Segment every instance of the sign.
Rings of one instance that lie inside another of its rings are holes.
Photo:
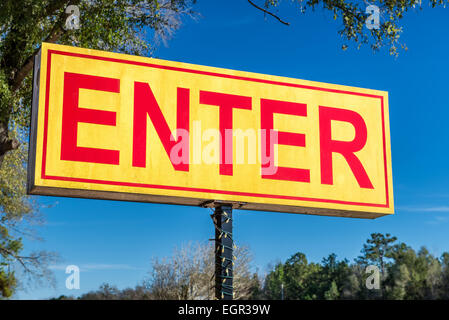
[[[394,213],[387,92],[314,82],[112,53],[44,43],[35,63],[28,188],[29,194],[79,197],[192,205],[199,205],[212,200],[234,203],[242,209],[366,218],[372,218]]]

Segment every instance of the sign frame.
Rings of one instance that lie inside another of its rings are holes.
[[[366,210],[354,210],[300,206],[252,202],[234,201],[220,198],[220,191],[215,198],[187,197],[179,196],[137,193],[69,188],[65,188],[36,185],[35,181],[36,167],[36,158],[39,100],[40,96],[41,70],[42,48],[34,59],[33,80],[33,94],[31,118],[27,186],[27,193],[33,195],[40,195],[97,199],[154,203],[196,206],[202,206],[213,201],[224,203],[233,203],[235,208],[251,210],[320,215],[371,219],[394,213],[391,157],[388,112],[388,94],[380,95],[371,94],[375,98],[380,98],[382,107],[383,131],[383,143],[385,175],[386,205],[373,205],[373,207],[384,208],[376,212]],[[204,68],[197,72],[212,76],[234,77],[242,79],[245,77],[237,75],[230,75],[231,70],[200,66]],[[58,52],[62,52],[69,47],[43,43],[50,55]],[[255,81],[270,82],[275,85],[282,85],[281,81],[265,79],[266,75],[259,75],[259,78],[254,78]],[[329,91],[346,93],[350,92],[343,89],[324,89]],[[101,53],[100,51],[76,48],[80,50],[89,50],[93,55]],[[216,70],[229,71],[220,75]],[[288,84],[289,78],[283,78],[287,81],[283,84]],[[95,180],[86,182],[96,184]],[[182,64],[184,66],[192,66],[194,65]],[[210,71],[204,71],[204,69],[210,68]],[[157,62],[147,63],[155,65]],[[48,49],[47,47],[61,49]],[[334,201],[337,205],[339,200]],[[355,93],[361,95],[364,93]]]

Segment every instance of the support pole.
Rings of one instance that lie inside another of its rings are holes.
[[[215,226],[215,295],[218,300],[233,300],[233,268],[234,262],[233,251],[234,245],[232,235],[232,205],[220,204],[215,207],[214,213],[212,216]]]

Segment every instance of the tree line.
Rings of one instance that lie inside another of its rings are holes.
[[[389,234],[373,233],[363,245],[360,256],[351,263],[346,259],[338,260],[336,254],[331,253],[319,263],[309,262],[305,254],[300,252],[294,254],[284,262],[279,262],[271,268],[264,277],[257,272],[251,272],[251,254],[247,247],[239,247],[236,252],[235,277],[235,299],[302,300],[372,299],[411,300],[436,299],[449,299],[449,253],[445,252],[439,257],[435,257],[423,246],[417,251]],[[214,257],[213,246],[199,244],[188,246],[175,251],[172,257],[154,260],[148,277],[135,287],[121,290],[111,284],[104,284],[97,290],[91,291],[78,297],[61,296],[55,299],[108,300],[114,299],[121,300],[157,300],[214,299]],[[367,285],[375,274],[366,271],[368,266],[376,266],[375,270],[379,270],[379,289]]]

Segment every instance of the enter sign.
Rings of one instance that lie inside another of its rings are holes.
[[[234,203],[242,209],[370,218],[394,213],[387,92],[235,71],[44,43],[36,62],[28,189],[30,194],[38,194],[193,205],[198,205],[211,200]]]

